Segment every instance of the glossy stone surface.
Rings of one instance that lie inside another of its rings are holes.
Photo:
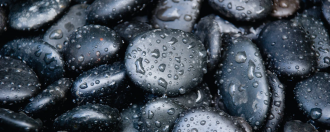
[[[273,10],[271,14],[271,16],[275,17],[280,18],[288,17],[294,15],[294,13],[296,13],[300,8],[300,0],[273,0]]]
[[[186,32],[191,32],[195,23],[199,16],[200,8],[201,8],[202,0],[188,0],[190,1],[184,0],[160,0],[155,8],[152,13],[152,16],[150,20],[154,28],[164,28],[179,29]]]
[[[18,39],[8,42],[0,51],[0,55],[3,56],[9,56],[13,58],[20,59],[23,61],[25,61],[28,66],[32,68],[37,75],[42,85],[46,85],[50,84],[59,79],[62,78],[64,71],[64,64],[62,59],[60,55],[56,49],[52,46],[40,40],[27,39],[23,38],[24,39]]]
[[[110,65],[103,65],[96,67],[81,74],[76,78],[71,89],[71,94],[74,99],[78,102],[82,104],[87,103],[85,102],[94,103],[106,104],[115,108],[121,108],[128,100],[131,96],[129,93],[133,92],[133,88],[128,85],[125,66],[123,62],[116,62]]]
[[[330,83],[329,81],[330,77],[329,73],[319,72],[307,79],[297,83],[294,90],[295,95],[295,99],[296,99],[301,109],[306,116],[311,119],[322,124],[322,125],[329,126],[330,110],[328,107],[328,102],[330,101],[330,97],[328,96],[327,92],[330,88],[329,87]]]
[[[4,132],[10,131],[25,132],[35,132],[42,131],[42,123],[40,120],[36,120],[30,117],[23,113],[17,113],[8,109],[0,108],[0,130]]]
[[[308,34],[312,41],[313,47],[316,53],[317,59],[317,64],[318,62],[317,68],[321,70],[327,69],[330,65],[330,52],[329,54],[330,46],[330,37],[329,37],[327,28],[324,26],[323,22],[319,19],[314,18],[313,16],[303,15],[297,15],[299,16],[295,17],[293,21],[301,24],[304,29]]]
[[[146,105],[142,107],[141,112],[142,114],[141,119],[142,123],[141,127],[142,127],[141,131],[143,132],[156,131],[164,131],[168,132],[173,130],[174,123],[179,116],[183,111],[183,108],[182,108],[177,104],[172,101],[172,100],[164,98],[160,98],[153,100],[149,101]]]
[[[31,68],[21,61],[7,57],[0,58],[0,105],[14,105],[26,102],[28,100],[32,97],[36,95],[40,90],[40,84],[38,80],[38,78],[35,73]]]
[[[9,25],[13,28],[17,30],[30,30],[37,29],[43,26],[52,21],[62,13],[68,6],[69,8],[70,0],[25,0],[27,1],[22,1],[15,3],[13,7],[10,9],[9,18]]]
[[[191,91],[199,84],[203,81],[203,75],[207,72],[206,65],[206,51],[203,44],[198,40],[191,33],[187,33],[180,30],[172,29],[156,29],[137,36],[126,50],[125,63],[130,78],[136,85],[144,90],[157,95],[161,95],[165,94],[169,96],[174,96]]]
[[[189,111],[184,114],[184,116],[180,117],[174,127],[173,132],[204,132],[208,131],[225,132],[245,132],[244,128],[243,128],[237,123],[235,124],[233,117],[222,111],[217,111],[211,108],[205,108],[207,109],[201,108],[197,108],[199,109],[194,109]]]
[[[263,126],[263,131],[271,131],[273,132],[278,131],[280,130],[280,126],[283,120],[285,112],[285,104],[286,106],[285,97],[285,93],[286,89],[285,85],[281,83],[276,74],[272,73],[269,71],[267,71],[268,81],[271,89],[271,93],[272,99],[270,112],[268,116],[267,120],[264,127]]]
[[[249,122],[253,129],[256,130],[260,129],[265,122],[267,114],[269,110],[270,106],[269,84],[265,72],[266,72],[261,55],[256,45],[246,38],[238,37],[225,38],[228,46],[224,51],[224,59],[221,63],[214,76],[216,80],[216,84],[221,92],[220,93],[224,102],[224,104],[230,115],[234,116],[238,116],[242,117]]]
[[[218,13],[219,13],[229,18],[231,18],[237,21],[251,21],[253,22],[264,18],[269,14],[270,14],[273,8],[272,7],[272,1],[270,0],[255,0],[251,1],[233,0],[208,0],[209,5]]]
[[[116,131],[120,118],[119,111],[106,105],[94,104],[89,104],[81,106],[80,106],[68,111],[55,119],[54,124],[54,130],[59,131],[73,131],[71,132],[80,131],[87,131],[85,132],[92,131]]]
[[[60,53],[64,52],[67,46],[68,46],[69,40],[70,35],[74,32],[76,28],[83,26],[86,24],[86,19],[87,15],[85,11],[88,6],[89,5],[83,4],[79,4],[71,7],[70,8],[68,12],[59,20],[51,27],[47,30],[43,37],[43,41],[44,41],[55,47]]]
[[[173,97],[169,98],[171,99],[178,104],[181,105],[187,109],[197,108],[200,107],[207,107],[211,106],[212,102],[212,96],[211,94],[208,86],[207,83],[203,83],[198,86],[197,85],[197,89],[192,91],[188,93],[184,93],[184,94],[177,97]]]
[[[195,35],[198,36],[205,46],[207,50],[208,58],[207,62],[208,66],[208,71],[212,71],[216,68],[219,63],[221,58],[222,34],[225,33],[238,33],[239,31],[235,26],[228,22],[218,16],[212,14],[201,18],[201,19],[198,23],[195,30]]]
[[[68,99],[70,88],[72,84],[72,80],[68,78],[62,78],[50,85],[44,90],[35,97],[31,99],[30,98],[31,102],[26,105],[24,109],[24,112],[34,117],[46,117],[50,115],[55,115],[57,111],[61,111],[58,109],[63,109],[64,105],[63,107],[64,102],[68,100]]]
[[[135,37],[146,32],[150,30],[152,30],[152,26],[148,24],[143,22],[133,21],[127,21],[121,24],[118,24],[114,29],[125,41],[130,42],[132,39],[133,41]]]
[[[295,22],[284,20],[279,20],[270,23],[265,26],[260,33],[259,37],[257,41],[258,46],[265,59],[266,64],[269,69],[277,74],[281,78],[293,79],[296,78],[304,78],[309,76],[315,71],[317,64],[316,54],[312,48],[312,41],[303,29],[302,29],[300,24]]]
[[[66,60],[67,65],[66,69],[73,73],[80,73],[87,70],[100,65],[110,63],[116,58],[119,52],[123,45],[122,40],[118,34],[113,30],[107,27],[98,25],[88,25],[79,28],[71,35],[68,46],[64,54],[65,62]]]
[[[293,121],[289,121],[285,123],[284,128],[284,132],[299,132],[297,131],[302,132],[317,132],[319,131],[315,129],[312,125],[308,123],[304,123],[298,120],[291,120]]]
[[[125,19],[135,15],[137,13],[141,11],[145,8],[147,4],[148,4],[153,0],[95,0],[88,8],[87,13],[88,11],[88,22],[91,23],[103,24],[118,23],[122,22]]]

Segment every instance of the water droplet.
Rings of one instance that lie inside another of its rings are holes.
[[[312,108],[310,112],[310,114],[311,118],[315,120],[319,119],[322,115],[322,109],[318,108]]]
[[[84,56],[82,55],[78,57],[78,61],[80,62],[84,61]]]
[[[227,6],[230,10],[232,7],[232,3],[230,1]]]
[[[148,119],[152,119],[154,115],[154,113],[153,112],[149,110],[148,113],[147,117],[148,115]]]
[[[157,121],[155,121],[155,123],[156,127],[160,128],[161,126],[161,122]]]
[[[170,41],[168,43],[172,45],[173,45],[179,41],[174,37],[172,37]]]
[[[46,53],[44,59],[44,60],[47,65],[54,61],[55,59],[56,58],[52,57],[52,53]]]
[[[140,58],[138,59],[137,59],[135,63],[136,67],[136,72],[144,75],[145,73],[145,72],[142,62],[142,60],[144,59]]]
[[[282,38],[284,40],[288,39],[286,35],[283,35]]]
[[[252,84],[254,88],[257,88],[259,84],[257,81],[256,82],[252,82],[254,83]]]
[[[160,57],[160,53],[158,49],[153,49],[155,50],[151,52],[151,56],[155,58],[159,58]]]
[[[185,15],[184,18],[184,20],[189,21],[191,21],[192,20],[192,16],[190,15]]]
[[[237,6],[236,9],[236,10],[240,10],[239,11],[246,9],[245,8],[241,6]]]
[[[204,121],[203,119],[200,123],[201,125],[205,125],[206,123],[205,119]]]
[[[328,57],[324,57],[324,63],[329,64],[330,64],[330,58]]]
[[[183,89],[182,87],[180,88],[179,89],[180,94],[185,94],[186,93],[185,89]]]
[[[166,68],[166,64],[160,64],[158,68],[160,70],[158,71],[164,72]]]
[[[178,8],[166,7],[167,8],[163,8],[159,10],[158,11],[156,15],[157,18],[164,21],[174,21],[175,19],[179,19],[180,17],[180,15],[178,11],[179,10]]]
[[[63,33],[62,30],[58,29],[53,31],[52,31],[50,35],[49,36],[50,39],[61,39],[63,37]]]
[[[238,63],[244,63],[246,61],[247,57],[245,51],[240,51],[239,53],[238,51],[235,57],[235,61]]]
[[[274,104],[275,106],[280,107],[281,103],[281,101],[275,101]]]
[[[173,108],[170,108],[170,110],[169,108],[167,112],[170,116],[171,115],[175,114],[175,109]]]
[[[85,82],[83,83],[79,86],[81,89],[84,89],[88,87],[87,83]]]
[[[181,57],[175,57],[176,62],[181,63]]]
[[[35,56],[38,57],[40,56],[42,52],[41,52],[40,48],[39,50],[35,52]]]
[[[256,65],[255,64],[253,61],[249,60],[248,67],[248,73],[247,74],[249,79],[252,80],[254,77],[254,73]]]
[[[158,85],[159,85],[166,89],[168,84],[165,79],[161,78],[158,80]]]

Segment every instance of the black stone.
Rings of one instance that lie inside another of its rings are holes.
[[[208,52],[207,51],[208,57],[208,71],[212,71],[216,68],[219,63],[221,58],[222,34],[225,33],[238,33],[239,31],[235,26],[228,22],[227,22],[218,16],[217,16],[213,14],[201,18],[196,27],[195,35],[198,36],[205,46]]]
[[[245,132],[245,130],[239,123],[235,123],[235,118],[222,111],[218,111],[212,108],[206,108],[200,107],[202,108],[193,109],[185,113],[184,116],[180,117],[176,123],[174,127],[173,132],[205,132],[209,131],[226,132]]]
[[[16,3],[10,8],[9,17],[9,25],[13,28],[17,30],[30,30],[37,29],[43,26],[52,21],[61,14],[62,14],[67,7],[69,7],[70,1],[71,0],[28,0],[24,1],[24,0]]]
[[[119,123],[120,119],[120,115],[118,110],[114,108],[112,108],[106,105],[94,104],[88,104],[86,105],[80,106],[68,111],[55,119],[54,124],[54,130],[59,131],[81,132],[102,131],[116,131],[118,123]]]
[[[267,67],[273,72],[275,72],[280,78],[284,78],[291,79],[308,77],[312,73],[314,72],[317,65],[316,57],[315,53],[312,48],[312,42],[310,38],[307,34],[302,28],[299,23],[289,21],[285,20],[280,20],[269,23],[265,26],[260,33],[257,42],[259,48],[265,59]]]
[[[284,126],[284,131],[282,132],[317,132],[319,131],[315,129],[312,125],[308,123],[304,123],[298,120],[294,120],[286,122]]]
[[[117,108],[121,108],[127,104],[133,96],[131,95],[134,87],[130,87],[127,82],[126,70],[124,63],[120,62],[116,62],[110,65],[103,65],[94,68],[83,73],[76,78],[71,89],[71,93],[73,97],[79,105],[84,104],[88,102],[91,103],[95,103],[106,104],[112,107]]]
[[[168,132],[172,131],[174,124],[174,123],[179,116],[183,111],[184,109],[177,104],[172,101],[172,100],[164,98],[158,98],[160,99],[155,99],[150,101],[144,106],[141,109],[141,121],[142,121],[141,125],[142,129],[141,130],[142,132],[159,131],[163,131]]]
[[[229,18],[231,18],[237,21],[250,21],[254,22],[254,21],[262,19],[269,15],[273,9],[272,4],[272,0],[256,0],[252,1],[232,0],[208,0],[209,5],[218,13],[225,16]]]
[[[69,92],[72,84],[72,80],[68,78],[63,78],[59,80],[50,85],[42,92],[35,97],[31,99],[30,98],[31,102],[26,105],[24,109],[24,112],[34,117],[37,117],[42,118],[51,116],[57,114],[58,111],[61,111],[61,109],[65,109],[64,103],[68,100]]]
[[[135,38],[126,50],[125,63],[130,79],[138,86],[144,90],[159,95],[167,94],[169,96],[175,96],[180,94],[180,92],[187,93],[196,88],[196,86],[202,82],[203,76],[207,71],[206,66],[206,51],[203,44],[198,40],[191,33],[187,33],[180,30],[172,29],[156,29],[140,35]]]
[[[277,74],[272,73],[269,71],[267,71],[268,79],[269,84],[271,89],[272,95],[271,93],[272,99],[270,113],[269,112],[268,118],[263,128],[263,131],[268,132],[275,132],[280,130],[280,127],[284,117],[285,111],[285,106],[286,102],[285,101],[285,95],[286,87],[280,81],[276,75]]]
[[[191,32],[199,16],[200,8],[201,8],[202,0],[160,0],[155,8],[152,13],[151,19],[150,20],[154,28],[164,28],[179,29],[186,32]]]
[[[119,23],[128,18],[143,10],[152,0],[95,0],[88,8],[87,13],[88,11],[88,22],[90,23],[105,24],[109,25],[113,23]]]
[[[170,97],[170,99],[171,99],[178,104],[181,105],[187,109],[202,107],[210,107],[212,103],[212,96],[209,89],[208,85],[205,83],[203,83],[198,86],[197,85],[197,89],[192,91],[188,93],[180,93],[184,95],[182,95],[175,97]]]
[[[330,91],[330,81],[329,83],[330,75],[327,73],[319,72],[307,79],[297,83],[294,90],[295,96],[295,98],[298,103],[298,105],[303,112],[309,118],[325,126],[329,127],[330,125],[330,121],[328,120],[330,117],[330,110],[328,106],[329,104],[330,98],[328,95],[328,91]]]
[[[74,32],[76,28],[84,26],[86,24],[86,20],[87,14],[85,13],[85,9],[86,9],[88,5],[84,4],[79,4],[71,7],[69,11],[58,21],[51,27],[47,30],[43,37],[43,40],[56,48],[60,53],[64,52],[67,46],[68,46],[69,40],[70,35]]]
[[[324,25],[322,21],[315,18],[311,16],[303,15],[299,15],[292,20],[295,22],[300,23],[303,28],[308,34],[312,41],[313,47],[316,53],[317,59],[317,64],[318,62],[317,68],[322,70],[327,69],[330,65],[330,42],[327,28]]]
[[[134,104],[128,108],[123,110],[121,113],[121,120],[122,118],[121,127],[121,132],[139,132],[139,127],[138,125],[141,117],[140,111],[141,113],[140,107],[141,109],[141,105]]]
[[[65,59],[67,64],[67,70],[73,73],[80,73],[82,72],[103,64],[112,63],[116,59],[119,52],[123,45],[122,40],[118,34],[113,30],[107,27],[98,25],[88,25],[79,28],[71,35],[68,46],[64,54]]]
[[[37,75],[40,80],[41,84],[46,86],[46,85],[50,84],[59,79],[62,78],[64,71],[64,64],[62,59],[60,55],[56,49],[52,46],[40,40],[27,39],[23,38],[24,39],[18,39],[8,42],[0,51],[0,55],[3,56],[9,56],[14,58],[23,60],[26,64],[32,68]]]
[[[125,41],[129,42],[135,38],[135,37],[148,31],[152,29],[152,26],[148,24],[143,22],[133,21],[126,21],[126,22],[119,24],[118,25],[114,27],[114,29]]]
[[[267,113],[269,111],[270,105],[269,84],[266,75],[266,70],[263,64],[263,61],[258,49],[255,44],[250,41],[249,39],[240,37],[230,37],[226,38],[226,42],[228,46],[224,50],[224,59],[217,70],[215,74],[216,84],[220,90],[224,104],[230,115],[234,116],[238,116],[242,117],[250,123],[254,130],[260,129],[264,123],[266,119]]]
[[[17,113],[13,111],[6,109],[0,108],[0,131],[5,132],[15,131],[16,132],[35,132],[42,131],[42,123],[40,120],[36,120],[30,117],[23,113]]]
[[[33,70],[24,63],[22,61],[14,59],[7,57],[3,57],[5,58],[0,58],[0,105],[13,105],[23,103],[30,99],[32,97],[36,95],[40,90],[40,85],[38,79],[38,78]]]

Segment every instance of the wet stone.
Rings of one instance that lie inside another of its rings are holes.
[[[84,71],[88,70],[96,66],[113,62],[118,56],[120,50],[124,44],[123,44],[122,40],[118,34],[113,30],[107,27],[98,25],[89,25],[78,28],[74,31],[69,39],[69,43],[65,52],[64,57],[67,64],[66,68],[69,72],[74,73],[80,73]]]
[[[260,33],[257,42],[261,52],[265,58],[266,66],[270,68],[271,71],[276,73],[281,78],[291,79],[295,79],[304,78],[309,76],[315,71],[317,64],[316,54],[312,48],[312,41],[303,29],[299,23],[294,22],[286,20],[280,20],[269,23],[265,26]]]
[[[330,57],[330,37],[329,37],[327,28],[325,27],[323,22],[319,19],[313,17],[313,16],[306,15],[302,14],[304,15],[299,15],[293,19],[293,21],[299,23],[303,26],[305,31],[307,32],[309,36],[312,41],[313,46],[315,53],[316,51],[317,61],[318,65],[317,66],[318,69],[323,70],[327,69],[330,65],[329,59]]]
[[[183,111],[183,108],[169,99],[163,98],[157,98],[159,99],[154,99],[150,101],[144,106],[141,109],[141,120],[142,122],[141,127],[141,131],[145,132],[150,131],[170,131],[173,129],[174,123],[179,116]]]
[[[158,2],[158,3],[154,10],[153,9],[151,20],[150,20],[154,28],[164,28],[179,29],[186,32],[191,32],[196,21],[198,19],[201,6],[202,2],[201,0],[188,0],[190,1],[182,0],[177,1],[169,0],[162,0]]]
[[[230,115],[243,117],[246,121],[247,120],[254,130],[260,129],[266,121],[266,116],[270,108],[270,104],[268,102],[270,101],[269,90],[269,85],[265,74],[266,70],[263,64],[262,58],[256,45],[246,38],[238,37],[229,37],[225,39],[228,46],[225,48],[224,55],[224,59],[214,75],[216,82],[215,82],[221,92],[220,93],[224,102],[224,104]],[[235,58],[240,58],[238,62]]]
[[[210,108],[204,108],[200,107],[202,108],[198,108],[187,111],[183,116],[179,118],[174,127],[173,131],[178,132],[178,131],[183,132],[204,132],[208,131],[227,132],[231,131],[240,132],[245,132],[245,130],[242,126],[238,125],[240,123],[236,123],[235,118],[222,111],[217,110]]]
[[[267,76],[268,80],[271,90],[272,100],[270,108],[270,113],[264,126],[263,127],[263,131],[267,131],[271,130],[272,132],[281,130],[280,129],[280,127],[284,117],[285,111],[285,95],[286,87],[281,83],[276,74],[272,73],[269,71],[267,71]]]
[[[29,132],[35,132],[42,131],[43,127],[41,120],[36,120],[30,117],[29,118],[26,114],[19,112],[21,113],[17,113],[8,109],[0,108],[0,130],[3,131],[10,131]]]
[[[44,90],[35,97],[34,96],[31,100],[33,100],[27,104],[24,109],[24,113],[25,112],[34,117],[45,118],[45,117],[49,117],[56,114],[58,111],[62,111],[59,109],[63,109],[65,101],[67,101],[69,97],[70,94],[69,94],[72,83],[72,80],[68,78],[62,78],[50,85]]]
[[[87,19],[89,23],[102,24],[111,25],[111,23],[115,23],[114,24],[122,22],[123,20],[133,16],[144,9],[151,1],[152,0],[95,0],[89,7],[87,10],[88,14]]]
[[[283,18],[291,16],[295,14],[300,8],[300,0],[273,0],[273,10],[271,14],[271,16],[278,18]]]
[[[208,4],[217,12],[229,18],[233,19],[237,21],[251,21],[253,22],[264,18],[269,14],[270,14],[273,8],[272,7],[272,0],[262,0],[252,1],[232,0],[208,0]]]
[[[78,76],[75,80],[71,89],[71,94],[73,98],[79,104],[77,105],[82,105],[88,103],[96,103],[108,105],[117,108],[121,108],[129,103],[130,99],[134,97],[129,94],[133,92],[133,88],[128,85],[125,66],[123,62],[117,62],[108,65],[102,65],[94,68],[90,70],[84,72]]]
[[[30,30],[37,29],[43,26],[52,21],[61,14],[62,14],[65,9],[69,7],[70,1],[71,0],[28,0],[26,1],[20,1],[14,4],[14,6],[10,9],[9,18],[9,25],[13,28],[17,30]]]
[[[13,58],[22,60],[22,61],[26,62],[27,65],[32,68],[37,75],[42,85],[46,86],[61,78],[63,78],[62,77],[64,73],[64,63],[61,56],[55,48],[47,43],[40,40],[38,40],[22,38],[23,39],[19,39],[13,40],[4,45],[2,49],[0,51],[0,55],[3,56],[9,56]]]
[[[62,54],[65,50],[68,45],[70,35],[74,32],[76,28],[83,26],[86,24],[86,18],[87,14],[85,13],[85,9],[86,9],[88,5],[84,4],[79,4],[71,7],[67,13],[51,27],[47,30],[43,37],[43,40],[53,46]]]
[[[80,106],[68,111],[65,113],[56,118],[53,125],[54,126],[54,130],[59,131],[98,131],[102,130],[107,131],[115,131],[117,130],[117,126],[120,120],[120,116],[119,112],[116,108],[112,108],[106,105],[94,104],[89,104],[81,106]]]
[[[22,103],[26,102],[32,97],[36,95],[40,90],[40,84],[38,80],[38,78],[34,71],[26,64],[19,60],[14,59],[7,57],[3,57],[1,58],[0,59],[0,66],[1,64],[0,71],[0,106],[13,105],[21,104]]]
[[[149,92],[159,95],[165,94],[169,96],[175,96],[180,94],[180,89],[185,91],[187,93],[196,88],[196,86],[202,82],[203,75],[207,72],[206,65],[206,52],[203,44],[194,37],[191,33],[187,33],[180,30],[170,29],[156,29],[137,36],[131,43],[126,51],[125,63],[130,79],[139,87]]]
[[[295,96],[296,101],[300,104],[299,106],[303,112],[304,112],[307,117],[321,124],[321,125],[329,127],[329,116],[330,110],[328,107],[328,103],[330,99],[327,95],[327,91],[329,91],[329,81],[330,77],[329,73],[319,72],[307,79],[299,82],[296,85],[294,90]]]
[[[128,42],[132,40],[137,36],[146,32],[152,29],[152,26],[148,24],[143,22],[133,21],[127,21],[121,24],[118,24],[114,29],[125,41],[129,41]]]

